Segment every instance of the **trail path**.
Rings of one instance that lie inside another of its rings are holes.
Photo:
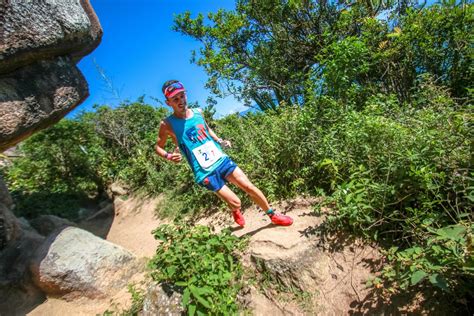
[[[248,251],[244,257],[244,265],[253,269],[259,264],[263,268],[264,272],[273,276],[272,283],[278,281],[297,294],[283,293],[273,290],[267,286],[251,286],[248,295],[249,307],[257,315],[344,315],[361,311],[362,301],[370,294],[366,284],[367,280],[372,277],[374,265],[380,264],[380,255],[377,249],[354,240],[349,240],[343,237],[322,240],[321,230],[325,216],[316,214],[313,207],[319,201],[314,198],[299,198],[271,205],[282,212],[294,218],[294,224],[289,227],[274,226],[266,215],[254,208],[246,209],[244,213],[246,224],[244,228],[239,228],[233,223],[230,214],[217,213],[202,220],[198,223],[211,226],[217,231],[230,226],[236,236],[250,236]],[[369,310],[372,304],[366,301],[365,311]],[[304,299],[300,297],[306,294],[311,295]]]

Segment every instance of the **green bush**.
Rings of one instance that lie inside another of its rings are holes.
[[[21,156],[13,161],[13,166],[8,169],[7,180],[11,191],[34,192],[44,191],[51,192],[84,192],[92,195],[103,188],[100,177],[97,173],[97,164],[105,153],[99,146],[101,140],[97,137],[91,125],[81,121],[65,119],[46,130],[36,134],[23,142],[19,148]]]
[[[5,180],[14,199],[16,206],[14,210],[17,216],[24,216],[28,218],[33,218],[41,214],[51,214],[75,220],[79,207],[91,199],[99,196],[105,188],[104,179],[101,175],[99,167],[107,153],[101,148],[101,139],[96,135],[92,126],[86,122],[79,120],[70,120],[64,119],[57,124],[25,140],[19,147],[20,157],[13,160],[12,166],[4,169]]]
[[[211,233],[209,228],[204,226],[191,227],[184,225],[162,225],[153,232],[156,239],[162,241],[149,265],[152,270],[152,278],[159,282],[171,283],[182,288],[183,292],[182,302],[189,315],[194,315],[197,311],[198,315],[210,314],[215,315],[223,315],[236,314],[238,310],[236,298],[241,287],[242,267],[238,260],[238,253],[242,251],[246,244],[246,239],[241,239],[231,235],[229,231],[224,231],[218,234]]]
[[[335,210],[327,220],[334,229],[347,229],[352,232],[379,241],[388,246],[398,246],[387,253],[391,264],[384,275],[397,286],[403,288],[416,284],[423,279],[443,289],[459,295],[472,294],[473,264],[472,239],[473,220],[472,216],[473,195],[470,140],[473,136],[470,127],[472,118],[467,110],[455,104],[442,88],[437,87],[428,80],[413,98],[418,100],[410,105],[392,107],[392,102],[381,102],[374,97],[369,101],[364,111],[350,111],[341,122],[334,126],[335,132],[327,132],[339,136],[330,141],[331,149],[337,148],[337,155],[328,155],[326,166],[335,170],[337,178],[335,189],[326,203],[335,203]],[[453,229],[460,233],[454,238],[448,239]]]
[[[382,274],[385,278],[403,290],[410,286],[414,286],[423,281],[428,281],[433,285],[441,289],[452,293],[459,297],[469,293],[472,295],[474,288],[472,284],[474,277],[474,256],[473,247],[474,225],[470,222],[462,221],[455,225],[451,225],[436,229],[430,227],[430,224],[425,224],[426,228],[425,241],[419,244],[406,249],[400,250],[396,247],[390,248],[387,252],[387,258],[392,264],[385,267]]]

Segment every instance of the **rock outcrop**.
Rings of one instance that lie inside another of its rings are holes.
[[[87,83],[76,66],[78,61],[93,50],[100,43],[102,32],[100,24],[88,0],[56,0],[52,1],[1,1],[0,6],[0,133],[0,151],[5,150],[34,132],[55,123],[88,96]]]
[[[13,241],[19,238],[21,234],[21,230],[18,222],[16,218],[11,211],[11,209],[13,206],[13,201],[2,178],[0,176],[0,251]]]
[[[44,237],[31,231],[22,230],[20,237],[10,242],[10,246],[5,248],[0,253],[0,315],[24,315],[30,311],[32,307],[37,305],[44,301],[45,297],[44,293],[31,282],[31,276],[29,270],[30,260],[33,255],[35,250],[43,243]]]
[[[26,313],[29,307],[39,303],[44,300],[44,294],[30,282],[29,265],[29,259],[32,255],[34,250],[43,242],[44,237],[31,230],[23,230],[21,224],[11,211],[13,204],[12,199],[3,181],[0,176],[0,298],[0,314],[10,315],[16,313]]]
[[[44,236],[47,236],[54,231],[64,227],[71,226],[76,226],[78,225],[66,219],[53,215],[41,215],[36,218],[30,221],[31,227],[35,229],[38,233]]]
[[[0,74],[0,115],[1,119],[0,132],[0,151],[13,145],[40,129],[50,126],[58,121],[71,110],[83,101],[88,95],[87,83],[73,61],[70,56],[63,56],[48,60],[41,60],[7,74]]]
[[[79,297],[99,298],[115,291],[126,285],[129,277],[135,273],[137,264],[135,256],[123,248],[97,237],[90,233],[81,229],[73,227],[66,227],[51,234],[36,252],[31,264],[31,270],[35,284],[46,293],[50,295],[63,296],[68,299]]]

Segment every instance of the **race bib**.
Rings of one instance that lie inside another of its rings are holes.
[[[205,169],[209,168],[211,166],[222,157],[223,157],[223,153],[218,149],[213,141],[208,141],[202,145],[192,150],[193,153],[201,167]]]

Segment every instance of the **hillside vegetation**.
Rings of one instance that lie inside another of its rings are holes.
[[[193,18],[191,13],[184,13],[176,17],[175,29],[200,41],[204,45],[193,60],[209,74],[208,88],[217,96],[232,94],[262,110],[244,116],[232,115],[215,120],[212,99],[204,111],[209,123],[220,137],[233,141],[228,153],[271,200],[288,198],[303,194],[325,196],[324,202],[336,207],[326,220],[329,231],[343,230],[379,243],[385,250],[389,264],[374,283],[377,287],[384,281],[392,293],[412,287],[432,287],[457,298],[474,296],[473,208],[474,192],[472,161],[472,98],[474,77],[473,52],[474,6],[466,2],[448,1],[423,7],[409,1],[374,1],[340,4],[312,1],[248,0],[237,1],[236,9]],[[157,157],[154,150],[159,122],[170,113],[165,108],[152,107],[141,98],[134,102],[124,102],[114,108],[98,105],[94,113],[86,113],[73,120],[67,118],[46,131],[36,134],[21,145],[23,156],[2,172],[16,199],[18,216],[33,217],[44,210],[73,219],[78,214],[69,212],[85,198],[100,196],[108,184],[118,180],[145,194],[164,194],[163,215],[182,217],[219,204],[218,198],[193,183],[192,174],[186,164],[172,164]]]

